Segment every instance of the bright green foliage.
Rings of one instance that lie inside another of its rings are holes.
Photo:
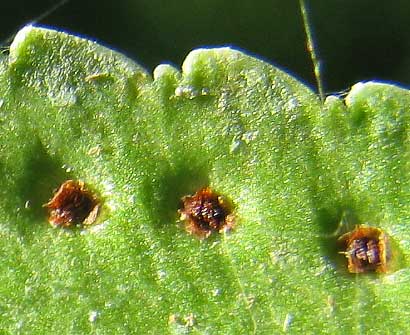
[[[323,105],[314,93],[295,79],[266,63],[229,48],[191,51],[182,67],[182,72],[168,65],[160,65],[154,71],[153,80],[145,70],[119,54],[89,41],[54,31],[29,27],[21,31],[0,64],[1,169],[0,190],[0,248],[2,256],[0,267],[0,329],[6,334],[222,334],[366,334],[407,333],[409,319],[408,298],[410,294],[408,262],[410,237],[410,152],[409,148],[410,98],[408,91],[391,85],[370,83],[355,85],[345,100],[330,96]],[[345,257],[337,253],[336,234],[360,223],[368,223],[383,229],[391,236],[396,251],[397,271],[382,275],[352,275],[347,273]],[[201,241],[185,232],[177,212],[181,197],[208,185],[234,202],[237,223],[234,231]],[[89,228],[66,230],[50,227],[43,207],[59,184],[69,178],[84,180],[104,201],[99,223]]]

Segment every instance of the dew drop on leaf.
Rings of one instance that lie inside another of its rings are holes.
[[[181,97],[191,99],[193,99],[198,96],[201,95],[194,87],[190,86],[179,86],[175,88],[175,93],[174,93],[176,97]]]
[[[94,311],[90,311],[88,319],[90,323],[94,323],[97,319],[99,314],[98,311],[92,310]]]
[[[76,104],[78,100],[78,98],[75,89],[71,87],[64,87],[57,91],[53,90],[48,93],[49,100],[51,101],[54,106],[67,107],[69,107]]]
[[[234,138],[230,146],[230,153],[232,154],[237,153],[240,149],[241,145],[243,145],[243,141],[239,140],[241,139]]]

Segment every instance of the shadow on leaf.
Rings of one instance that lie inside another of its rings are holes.
[[[31,222],[38,223],[47,221],[47,214],[46,210],[43,206],[52,196],[55,189],[64,181],[70,178],[67,172],[62,169],[62,163],[57,159],[50,156],[46,151],[41,141],[37,139],[34,144],[31,151],[26,160],[24,171],[17,185],[19,195],[22,203],[25,208],[25,217]],[[19,228],[22,234],[28,229],[33,229],[24,222]]]

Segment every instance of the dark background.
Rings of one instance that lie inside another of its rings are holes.
[[[189,51],[200,46],[232,45],[258,56],[286,70],[314,87],[315,83],[309,54],[306,50],[306,42],[298,0],[106,0],[71,0],[66,4],[43,19],[39,23],[89,37],[123,52],[151,70],[159,63],[170,62],[179,67]],[[410,88],[410,0],[307,0],[311,24],[315,34],[315,40],[322,63],[325,91],[332,92],[346,89],[358,81],[375,79],[397,82]],[[0,0],[0,40],[6,40],[22,26],[43,13],[55,4],[58,0]]]

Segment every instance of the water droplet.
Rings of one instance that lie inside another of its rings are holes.
[[[216,289],[214,289],[212,293],[215,297],[220,295],[222,292],[222,290],[218,288]]]
[[[58,106],[65,107],[71,106],[77,103],[77,96],[76,91],[74,88],[67,86],[68,87],[63,87],[59,90],[55,90],[48,92],[48,96],[51,102],[54,106]]]
[[[16,324],[16,328],[19,330],[20,330],[22,329],[24,325],[24,321],[23,320],[19,320]]]
[[[73,167],[66,164],[65,163],[62,167],[62,169],[63,169],[68,173],[70,173],[74,171],[74,168]]]
[[[160,270],[156,273],[158,274],[158,278],[161,280],[164,280],[165,279],[167,275],[166,271],[162,270]]]
[[[198,96],[200,95],[198,91],[199,90],[197,90],[191,86],[177,86],[174,93],[176,97],[184,97],[189,99],[193,99]]]
[[[202,96],[206,96],[210,94],[210,89],[208,88],[202,88],[201,90],[201,94]]]
[[[230,146],[230,153],[233,154],[238,152],[243,142],[241,140],[234,138],[232,141],[231,145]]]
[[[291,323],[293,319],[293,315],[289,313],[287,313],[283,324],[283,331],[286,332],[288,331]]]
[[[252,141],[255,140],[258,134],[258,131],[256,130],[254,131],[249,131],[243,134],[242,136],[242,140],[247,144],[248,144]]]
[[[174,93],[176,97],[181,97],[183,94],[183,88],[179,86],[177,87],[176,88]]]
[[[285,105],[285,108],[289,111],[291,111],[299,107],[300,106],[299,101],[295,98],[290,98]]]
[[[89,316],[88,318],[89,322],[94,323],[97,319],[99,315],[99,312],[97,311],[91,311],[89,312]]]
[[[131,194],[130,196],[129,194],[128,201],[130,204],[135,204],[136,200],[136,196],[135,194]]]

